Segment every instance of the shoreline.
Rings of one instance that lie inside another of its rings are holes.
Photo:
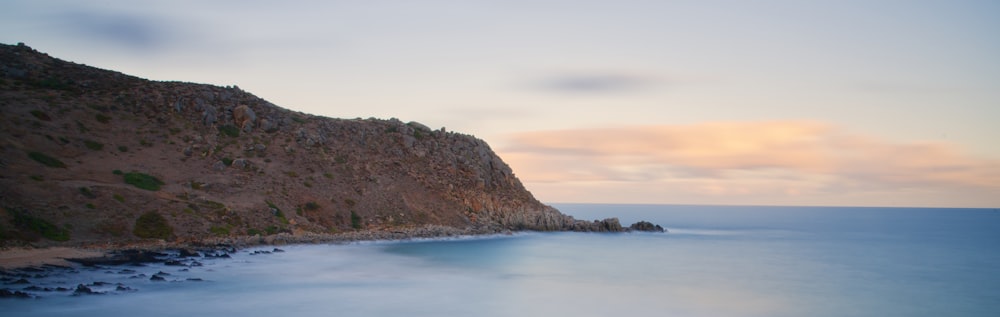
[[[494,235],[509,235],[514,231],[497,231],[471,228],[461,229],[446,226],[428,225],[428,226],[408,228],[396,228],[392,230],[368,230],[347,232],[332,234],[302,233],[298,234],[282,233],[266,236],[211,237],[199,239],[170,241],[158,240],[125,241],[113,242],[83,242],[73,245],[18,246],[0,249],[0,271],[7,271],[30,268],[38,268],[47,266],[70,267],[81,265],[77,260],[85,260],[108,259],[117,253],[132,251],[153,252],[167,250],[182,250],[231,248],[239,250],[261,246],[276,246],[298,244],[343,244],[359,242],[402,241],[417,239],[430,239],[454,237],[468,237]]]

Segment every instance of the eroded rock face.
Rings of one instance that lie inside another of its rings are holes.
[[[238,88],[174,82],[156,82],[58,60],[26,47],[0,45],[0,61],[5,70],[0,86],[0,100],[18,100],[5,106],[7,121],[24,123],[0,125],[0,157],[6,167],[0,170],[0,204],[65,229],[72,241],[138,241],[131,229],[144,211],[159,210],[172,228],[171,241],[195,241],[223,237],[260,237],[265,240],[281,234],[302,235],[359,230],[389,230],[434,225],[485,232],[532,230],[625,231],[617,220],[587,221],[575,219],[537,201],[486,142],[475,137],[396,119],[339,119],[314,116],[283,109]],[[162,183],[150,191],[126,182],[123,174],[132,172],[153,177]],[[24,154],[37,151],[65,163],[65,167],[48,167]],[[94,196],[81,198],[81,186]],[[39,120],[45,114],[50,121]]]

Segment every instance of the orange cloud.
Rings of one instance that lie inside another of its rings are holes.
[[[590,184],[615,182],[645,184],[651,186],[670,184],[693,194],[706,195],[752,195],[766,192],[785,197],[824,194],[842,194],[854,191],[871,193],[900,191],[923,192],[940,189],[984,191],[1000,198],[1000,160],[974,157],[964,154],[954,145],[945,143],[894,143],[871,137],[854,135],[831,125],[814,121],[770,121],[766,122],[715,122],[687,125],[668,125],[524,132],[512,135],[507,146],[499,151],[525,183]]]

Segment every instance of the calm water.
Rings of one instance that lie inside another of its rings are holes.
[[[229,260],[202,261],[206,264],[181,273],[177,267],[154,266],[131,268],[148,275],[161,271],[170,273],[169,282],[152,282],[104,269],[56,278],[40,283],[63,284],[122,281],[140,291],[76,297],[57,292],[34,300],[0,300],[0,316],[216,316],[226,314],[237,316],[603,316],[628,314],[658,316],[1000,316],[1000,211],[980,209],[925,209],[607,205],[555,205],[564,212],[587,219],[617,216],[626,224],[642,219],[665,225],[671,232],[666,234],[531,233],[497,237],[409,242],[287,246],[284,253],[253,255],[244,250]]]

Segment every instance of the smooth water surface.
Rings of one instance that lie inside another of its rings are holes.
[[[171,282],[130,281],[139,291],[76,297],[61,293],[30,300],[0,300],[3,315],[16,316],[82,315],[91,316],[214,316],[228,314],[251,316],[600,316],[628,314],[663,316],[996,316],[1000,311],[1000,212],[982,209],[928,209],[621,205],[590,205],[562,204],[558,208],[583,220],[619,216],[624,224],[646,219],[665,226],[671,233],[592,234],[582,233],[533,233],[445,240],[285,246],[282,254],[250,255],[247,249],[228,260],[203,261],[206,265],[181,271],[176,267],[154,266],[133,269],[149,274],[169,271]],[[88,271],[63,279],[112,282],[128,279],[112,269]],[[186,278],[204,279],[194,283]]]

